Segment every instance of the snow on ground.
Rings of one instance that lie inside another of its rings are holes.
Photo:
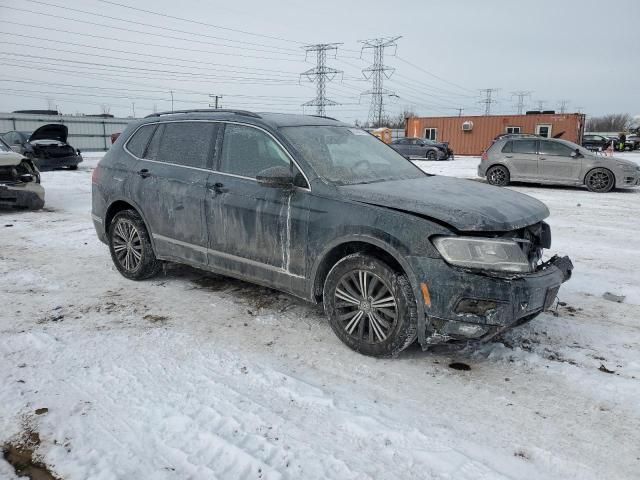
[[[0,428],[0,445],[17,441],[27,431],[37,431],[41,440],[35,454],[61,479],[198,479],[202,478],[301,479],[543,479],[637,478],[640,467],[640,265],[637,217],[640,207],[640,190],[595,194],[576,188],[525,186],[509,187],[544,200],[552,211],[553,252],[571,255],[576,267],[573,279],[560,290],[561,307],[481,348],[431,353],[412,348],[397,359],[375,360],[349,351],[332,333],[320,309],[278,292],[183,267],[170,266],[163,276],[144,282],[131,282],[120,276],[112,265],[107,248],[96,239],[90,219],[90,172],[100,155],[88,156],[79,170],[43,173],[48,206],[42,212],[0,212]],[[429,172],[474,179],[477,158],[458,158],[452,162],[418,162]],[[0,478],[16,478],[9,464],[0,459]],[[622,304],[601,298],[604,291],[627,296]],[[470,364],[471,371],[456,371],[447,366],[454,360]],[[640,161],[640,154],[625,155]]]

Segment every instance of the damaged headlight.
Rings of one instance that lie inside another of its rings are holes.
[[[433,238],[433,244],[445,260],[450,264],[470,268],[499,271],[516,272],[531,272],[531,266],[526,256],[517,242],[506,239],[480,238],[476,237],[455,237],[441,236]]]

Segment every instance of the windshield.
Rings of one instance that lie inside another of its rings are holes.
[[[7,152],[11,151],[10,147],[0,138],[0,152]]]
[[[279,130],[296,148],[303,157],[311,166],[318,176],[331,183],[339,185],[348,185],[425,177],[424,173],[409,161],[379,140],[365,131],[355,128],[332,126],[300,126],[298,127],[284,127]]]

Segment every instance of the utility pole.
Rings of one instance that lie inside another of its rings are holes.
[[[465,108],[459,107],[461,108],[457,108],[458,112],[458,116],[461,117],[463,113],[464,109]]]
[[[486,89],[480,89],[480,93],[485,95],[485,98],[477,102],[485,104],[485,115],[488,116],[491,114],[491,105],[498,102],[492,98],[493,92],[497,93],[498,89],[496,88],[488,88]]]
[[[566,113],[568,105],[569,105],[569,101],[565,99],[559,101],[559,105],[558,110],[559,108],[559,113],[563,114]]]
[[[171,110],[173,113],[174,109],[174,99],[173,90],[170,90],[171,98]]]
[[[512,96],[512,97],[516,97],[518,98],[517,109],[517,114],[520,115],[524,113],[524,109],[525,105],[524,100],[525,98],[530,96],[533,92],[531,91],[514,91],[516,92],[511,92]]]
[[[362,93],[362,95],[371,95],[371,101],[368,122],[374,126],[381,127],[384,117],[384,96],[391,96],[398,97],[395,93],[384,89],[383,84],[385,76],[388,80],[396,69],[384,66],[384,59],[385,49],[394,47],[394,55],[397,48],[396,41],[402,37],[400,35],[395,37],[384,37],[361,41],[363,45],[361,51],[361,57],[365,49],[373,49],[374,55],[374,61],[372,65],[362,70],[364,78],[368,80],[372,80],[372,88]]]
[[[212,107],[216,109],[219,109],[221,106],[218,101],[222,99],[222,95],[218,95],[210,94],[209,96],[210,98],[214,98],[215,102],[212,106],[211,102],[209,105],[210,109]]]
[[[136,118],[135,113],[135,102],[132,102],[132,115],[134,119]]]
[[[316,52],[316,66],[300,74],[301,76],[305,76],[311,82],[316,82],[316,98],[302,104],[303,107],[308,106],[315,106],[317,116],[325,116],[326,111],[325,107],[338,105],[338,103],[327,98],[326,95],[326,83],[333,80],[335,76],[343,72],[327,66],[326,63],[327,51],[334,51],[334,59],[337,52],[337,48],[342,43],[326,43],[322,44],[317,44],[307,45],[303,47],[306,52],[305,61],[309,54]]]

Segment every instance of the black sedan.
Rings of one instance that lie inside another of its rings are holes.
[[[48,124],[39,128],[32,133],[23,131],[9,131],[2,136],[4,141],[9,144],[12,150],[31,159],[40,171],[54,170],[65,167],[74,170],[78,168],[78,164],[83,161],[80,150],[75,149],[67,143],[68,129],[65,125],[57,124]]]

